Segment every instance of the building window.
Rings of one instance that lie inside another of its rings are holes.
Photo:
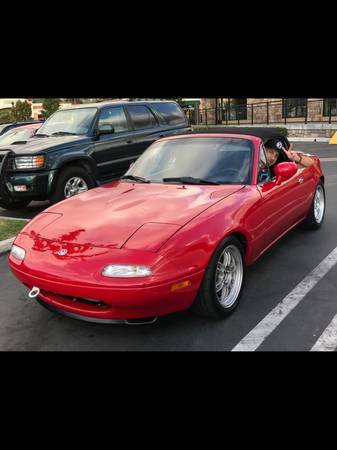
[[[284,98],[283,101],[282,113],[282,117],[291,118],[301,118],[305,117],[306,113],[307,103],[307,99],[305,98]]]
[[[326,98],[324,99],[323,108],[323,115],[326,116],[336,116],[337,114],[337,98]]]

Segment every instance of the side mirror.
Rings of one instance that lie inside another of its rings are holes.
[[[274,180],[264,183],[262,187],[262,192],[266,192],[272,189],[276,186],[280,184],[281,184],[281,182],[289,179],[297,173],[297,167],[296,163],[290,162],[283,162],[285,163],[280,163],[276,165],[274,169],[274,173],[276,177]]]
[[[274,171],[276,178],[276,184],[278,184],[283,181],[287,180],[294,176],[297,172],[298,169],[296,163],[292,162],[283,162],[285,163],[280,163],[276,165]]]
[[[112,125],[108,124],[100,124],[98,128],[98,135],[113,134],[115,131],[114,127]]]

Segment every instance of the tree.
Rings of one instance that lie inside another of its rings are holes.
[[[1,110],[0,111],[0,124],[4,123],[8,123],[12,121],[12,117],[11,110],[5,109]]]
[[[14,121],[23,121],[32,120],[32,111],[30,103],[26,100],[22,102],[22,101],[18,100],[14,106],[14,102],[11,111],[11,120]]]
[[[84,99],[78,98],[65,98],[64,100],[69,103],[76,104],[80,104],[84,102],[82,100]]]
[[[56,98],[47,98],[45,99],[44,99],[42,107],[43,107],[43,110],[41,112],[42,116],[47,119],[50,116],[59,109],[60,105],[60,99]]]
[[[63,100],[68,103],[77,104],[90,103],[94,103],[99,102],[105,100],[104,98],[64,98]]]

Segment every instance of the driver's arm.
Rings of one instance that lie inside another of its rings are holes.
[[[309,167],[313,165],[314,161],[312,157],[308,155],[306,155],[301,152],[294,150],[292,143],[287,151],[284,148],[284,151],[289,159],[289,160],[298,164],[303,167]]]

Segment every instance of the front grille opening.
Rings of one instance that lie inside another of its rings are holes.
[[[72,301],[76,303],[77,302],[85,304],[87,304],[95,306],[102,308],[109,308],[109,305],[101,301],[92,299],[83,298],[67,296],[58,294],[58,297],[64,298],[64,299]]]
[[[62,298],[68,301],[70,301],[74,303],[80,303],[98,307],[104,309],[110,308],[110,305],[98,300],[69,296],[58,294],[54,294],[56,293],[42,291],[42,293],[46,294],[46,295],[50,294],[60,298]]]

